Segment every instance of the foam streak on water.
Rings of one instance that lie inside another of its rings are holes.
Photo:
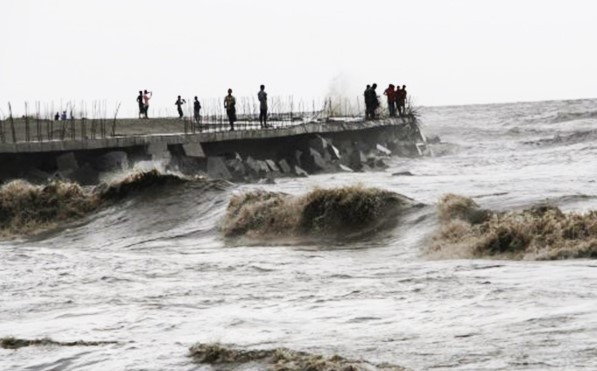
[[[188,354],[188,347],[197,342],[220,342],[248,348],[286,348],[327,354],[338,353],[352,359],[365,359],[373,363],[389,362],[414,369],[495,370],[595,369],[597,356],[597,264],[594,260],[526,261],[483,259],[431,259],[425,252],[439,224],[434,204],[445,194],[454,193],[473,198],[480,207],[499,211],[524,209],[547,198],[565,211],[597,210],[595,125],[597,121],[597,101],[573,101],[424,109],[426,133],[439,135],[444,143],[433,148],[438,157],[421,159],[393,159],[387,172],[325,175],[279,181],[276,185],[206,187],[204,183],[188,182],[158,186],[117,201],[58,230],[34,238],[0,242],[0,335],[29,339],[49,337],[57,341],[114,341],[118,343],[91,347],[34,346],[13,350],[0,349],[0,369],[42,370],[197,370]],[[284,246],[230,244],[220,233],[218,222],[224,217],[230,197],[255,189],[299,195],[316,186],[327,188],[359,184],[396,192],[429,205],[411,212],[394,228],[361,240]],[[407,170],[415,176],[391,176]]]

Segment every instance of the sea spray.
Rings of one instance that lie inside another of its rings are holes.
[[[483,210],[469,198],[455,195],[446,195],[439,201],[438,208],[441,224],[439,231],[435,235],[429,251],[431,256],[443,258],[486,258],[543,260],[581,258],[597,258],[597,211],[592,211],[585,213],[564,213],[553,205],[540,205],[525,210],[500,213]]]
[[[387,364],[376,365],[360,360],[352,360],[336,355],[327,357],[322,355],[312,354],[283,348],[260,350],[245,350],[218,344],[195,344],[190,349],[190,355],[196,363],[209,365],[215,370],[248,369],[271,370],[299,370],[322,371],[342,370],[347,371],[376,370],[399,371],[406,370],[399,366]]]
[[[361,186],[353,186],[330,189],[317,188],[299,197],[277,192],[255,191],[233,196],[229,203],[227,212],[221,225],[221,229],[225,237],[244,237],[257,240],[272,239],[282,239],[303,237],[358,238],[394,225],[402,212],[415,205],[414,201],[396,193],[375,188],[365,188]]]

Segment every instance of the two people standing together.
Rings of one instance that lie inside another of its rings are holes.
[[[236,113],[236,98],[232,94],[232,89],[228,89],[228,94],[224,100],[224,107],[226,110],[229,121],[230,127],[230,131],[234,131],[234,124],[237,120]],[[260,89],[257,95],[260,103],[260,112],[259,119],[261,128],[265,128],[269,127],[267,124],[267,113],[268,111],[267,94],[265,91],[265,86],[261,84]]]
[[[143,118],[148,119],[148,114],[149,102],[152,97],[152,92],[147,91],[149,90],[145,90],[143,91],[139,91],[139,96],[138,94],[137,100],[139,108],[139,118]]]

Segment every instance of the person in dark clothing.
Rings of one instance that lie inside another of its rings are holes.
[[[138,95],[137,99],[139,110],[139,118],[141,119],[145,114],[145,110],[143,98],[143,92],[141,91],[139,91],[139,95]]]
[[[379,102],[377,94],[375,89],[377,88],[377,84],[374,83],[369,90],[368,99],[368,118],[371,119],[375,119],[376,117],[376,111],[379,106]]]
[[[179,95],[175,104],[177,106],[177,110],[179,115],[179,118],[182,119],[184,115],[183,113],[182,106],[182,105],[186,103],[186,100],[180,98],[182,97]]]
[[[369,119],[370,105],[370,92],[371,86],[369,85],[367,85],[363,95],[364,95],[365,107],[366,119]]]
[[[406,112],[405,105],[406,107],[406,97],[407,99],[406,85],[403,85],[402,89],[398,88],[397,95],[397,105],[400,116],[404,115]]]
[[[57,111],[54,117],[54,121],[59,121],[60,117],[59,111],[58,113]]]
[[[230,125],[230,131],[234,131],[234,123],[236,120],[236,107],[235,109],[236,102],[235,98],[232,94],[232,89],[228,89],[228,95],[225,97],[224,102],[224,106],[226,110],[228,117]]]
[[[201,108],[202,108],[197,96],[194,97],[193,108],[194,115],[194,119],[198,124],[200,121],[200,112]]]
[[[396,94],[395,87],[393,84],[389,84],[389,87],[384,91],[384,95],[388,96],[387,97],[387,101],[389,113],[390,118],[391,117],[395,117],[396,115]]]
[[[265,88],[264,84],[260,86],[260,90],[258,93],[258,99],[260,103],[260,116],[259,114],[260,126],[263,128],[267,128],[267,115],[268,109],[267,98],[267,94],[264,89],[266,89]]]

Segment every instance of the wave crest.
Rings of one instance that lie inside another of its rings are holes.
[[[234,196],[230,200],[226,215],[220,228],[226,237],[245,237],[256,239],[276,237],[282,238],[306,236],[339,238],[346,239],[361,237],[395,224],[397,218],[405,209],[414,205],[413,200],[395,193],[374,188],[364,188],[360,186],[354,186],[331,189],[316,189],[302,196],[293,196],[283,193],[256,191]]]
[[[282,348],[262,350],[243,350],[217,344],[195,344],[190,349],[190,355],[196,363],[220,366],[214,369],[256,369],[279,370],[308,370],[313,371],[350,370],[354,371],[367,370],[379,370],[398,371],[406,369],[398,366],[387,364],[374,365],[362,360],[350,360],[337,355],[328,357]]]
[[[585,213],[564,213],[553,205],[540,205],[525,210],[502,213],[489,212],[481,209],[470,199],[460,196],[449,195],[443,198],[438,205],[439,214],[442,225],[434,237],[430,253],[438,257],[451,258],[470,258],[493,257],[512,259],[547,260],[581,258],[597,258],[597,211]],[[484,220],[471,219],[467,217],[476,213],[482,213],[486,215]],[[445,213],[445,209],[458,211]],[[449,205],[458,205],[454,209]]]
[[[174,184],[179,184],[195,180],[205,180],[205,178],[190,178],[170,173],[163,173],[156,169],[145,171],[138,171],[126,174],[119,178],[92,188],[88,187],[83,187],[76,183],[57,180],[44,185],[33,185],[23,180],[15,180],[0,186],[0,237],[9,237],[26,235],[54,228],[63,223],[79,219],[92,212],[97,210],[108,202],[124,198],[136,192],[141,192],[152,187]]]

